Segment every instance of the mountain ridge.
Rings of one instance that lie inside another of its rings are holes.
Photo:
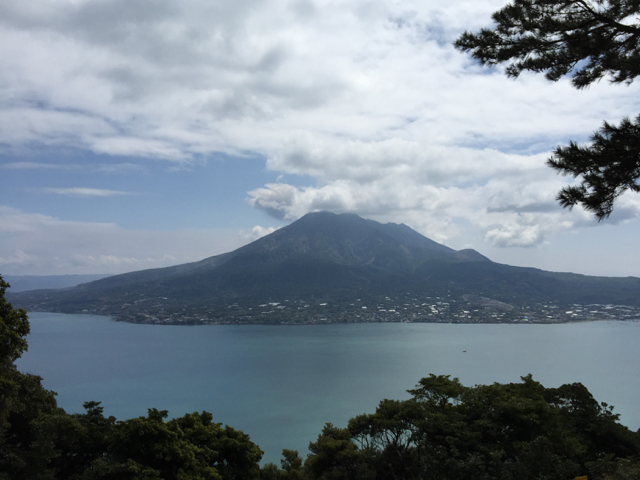
[[[309,213],[295,222],[236,250],[191,263],[112,276],[60,291],[23,292],[11,296],[17,304],[35,310],[47,310],[71,313],[86,312],[108,314],[123,318],[139,315],[156,315],[160,312],[198,312],[208,318],[224,318],[230,305],[243,304],[249,312],[261,305],[287,300],[308,303],[310,298],[353,306],[356,299],[380,300],[406,294],[416,298],[447,298],[460,303],[465,295],[477,296],[512,305],[551,302],[560,304],[585,303],[639,304],[640,279],[593,277],[498,264],[471,249],[457,251],[426,238],[406,225],[391,223],[383,224],[351,214]]]

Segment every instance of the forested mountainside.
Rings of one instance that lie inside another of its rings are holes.
[[[382,224],[353,214],[309,213],[288,226],[234,251],[188,264],[116,275],[67,289],[24,292],[10,296],[13,302],[29,310],[111,315],[127,321],[176,323],[180,318],[191,323],[253,323],[339,321],[374,321],[378,319],[410,321],[450,321],[468,318],[472,321],[511,321],[524,318],[563,320],[559,312],[574,304],[640,306],[640,279],[596,277],[498,264],[473,250],[456,251],[424,237],[405,225]],[[516,309],[510,317],[502,307],[495,312],[496,301]],[[407,304],[411,304],[410,315],[401,317]],[[374,310],[379,313],[394,311],[394,315],[373,315]],[[523,312],[524,307],[534,308],[536,314]]]

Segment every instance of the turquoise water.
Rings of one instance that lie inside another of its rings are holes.
[[[309,441],[314,441],[327,421],[342,427],[356,414],[372,412],[382,398],[408,398],[407,389],[413,388],[419,379],[431,373],[457,376],[465,385],[519,381],[520,376],[530,373],[547,387],[581,381],[598,400],[614,405],[622,423],[634,429],[640,428],[640,322],[599,322],[553,325],[361,324],[305,326],[158,326],[121,323],[99,316],[30,313],[29,351],[17,362],[19,369],[42,376],[44,386],[58,393],[58,404],[69,412],[81,412],[83,401],[101,400],[107,414],[122,419],[144,415],[149,407],[169,410],[170,417],[204,409],[213,413],[215,420],[245,431],[265,452],[264,460],[279,463],[281,448],[299,449],[304,458]]]

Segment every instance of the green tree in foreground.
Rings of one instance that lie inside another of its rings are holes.
[[[22,309],[13,309],[12,305],[6,300],[5,295],[6,290],[10,286],[0,277],[0,358],[3,363],[3,367],[12,364],[27,348],[26,336],[30,330],[26,311]]]
[[[527,375],[521,383],[484,385],[466,388],[456,379],[432,375],[421,380],[408,401],[383,400],[374,414],[360,415],[350,420],[347,429],[327,424],[316,441],[309,444],[310,454],[304,463],[296,451],[283,450],[282,469],[271,463],[259,468],[262,452],[244,433],[212,421],[211,413],[193,413],[167,421],[167,412],[149,408],[148,416],[121,421],[105,416],[99,402],[85,402],[86,413],[70,415],[56,405],[54,393],[43,388],[39,377],[18,372],[12,363],[27,347],[21,332],[28,332],[27,316],[6,302],[3,294],[8,285],[0,279],[0,342],[4,348],[0,363],[0,480],[135,480],[139,479],[186,480],[317,480],[398,480],[403,479],[474,480],[563,480],[585,475],[591,480],[637,480],[640,476],[640,432],[632,432],[620,424],[611,407],[596,402],[584,386],[578,383],[547,389]]]
[[[306,478],[303,466],[303,461],[299,456],[298,451],[294,450],[283,449],[281,464],[282,469],[279,469],[275,464],[271,463],[266,464],[260,471],[260,480],[303,480]]]
[[[0,479],[43,478],[39,474],[46,470],[46,465],[54,454],[49,442],[41,441],[39,423],[44,416],[53,414],[56,410],[56,403],[53,393],[42,388],[39,377],[19,372],[15,367],[14,363],[28,347],[25,337],[29,332],[29,325],[26,313],[23,309],[14,309],[4,296],[6,289],[10,286],[0,277]]]
[[[613,83],[631,83],[640,73],[640,0],[515,0],[492,16],[496,26],[492,29],[483,29],[477,34],[466,32],[455,41],[456,48],[468,52],[483,65],[493,66],[503,63],[507,64],[506,75],[516,77],[523,71],[544,72],[548,80],[555,81],[566,75],[571,75],[573,85],[580,90],[608,75]],[[591,145],[581,147],[572,142],[568,147],[558,147],[547,164],[561,173],[581,179],[578,185],[565,187],[556,196],[562,206],[570,208],[579,204],[602,220],[611,214],[615,199],[626,190],[640,192],[640,115],[633,121],[625,118],[618,127],[607,123],[593,135]]]
[[[167,421],[167,412],[150,408],[147,416],[118,422],[114,417],[104,417],[99,401],[84,403],[86,413],[70,415],[56,405],[55,393],[42,388],[40,377],[19,372],[13,362],[28,348],[24,337],[30,332],[26,311],[14,309],[4,296],[8,284],[0,278],[0,480],[101,480],[142,479],[182,480],[257,479],[260,474],[259,462],[263,452],[242,432],[212,421],[212,415],[207,412],[189,414]]]
[[[374,414],[360,415],[350,420],[347,429],[340,429],[328,424],[316,441],[310,444],[311,454],[303,467],[309,479],[366,479],[387,480],[412,479],[475,480],[570,479],[586,475],[591,480],[640,478],[640,432],[632,432],[617,422],[618,418],[607,405],[597,403],[585,387],[577,383],[554,388],[545,388],[529,376],[523,378],[521,383],[484,385],[465,387],[456,379],[433,375],[422,379],[416,389],[410,391],[412,398],[404,401],[383,400]]]

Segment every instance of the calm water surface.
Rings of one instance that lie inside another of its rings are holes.
[[[381,398],[408,398],[407,389],[413,388],[419,379],[431,373],[458,376],[464,385],[517,381],[529,372],[547,388],[567,383],[582,382],[598,400],[614,405],[622,423],[636,430],[640,425],[640,322],[599,322],[553,325],[365,324],[308,326],[158,326],[121,323],[99,316],[30,313],[29,350],[17,364],[21,370],[42,376],[44,386],[58,393],[58,404],[69,412],[81,412],[83,401],[101,400],[107,414],[122,419],[145,415],[149,407],[169,410],[170,417],[204,409],[213,413],[215,420],[244,431],[265,451],[264,460],[279,463],[281,448],[298,449],[304,458],[309,441],[316,439],[326,421],[342,427],[356,414],[373,412]]]

